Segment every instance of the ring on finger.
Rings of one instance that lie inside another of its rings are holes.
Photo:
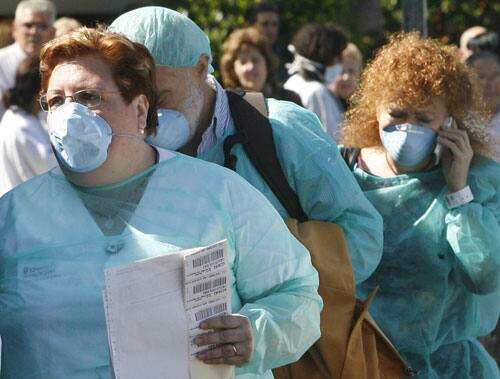
[[[237,348],[236,348],[235,344],[231,344],[232,348],[234,352],[234,355],[237,356],[238,354]]]

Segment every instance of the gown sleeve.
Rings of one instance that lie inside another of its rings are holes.
[[[465,286],[472,292],[478,294],[488,294],[499,290],[500,244],[500,164],[483,158],[470,167],[469,183],[475,199],[471,202],[450,210],[445,217],[446,228],[446,236],[457,260],[460,276]]]
[[[278,116],[271,120],[277,146],[277,151],[289,183],[297,193],[303,209],[310,219],[333,222],[342,226],[347,240],[356,282],[360,283],[367,279],[377,267],[382,257],[383,243],[383,221],[380,215],[363,193],[352,173],[340,155],[336,143],[321,129],[321,125],[316,115],[292,104],[286,103],[286,109],[274,111]]]
[[[237,176],[236,181],[239,185],[231,185],[230,196],[233,212],[234,233],[236,252],[234,269],[236,280],[236,287],[243,305],[238,313],[248,317],[253,327],[255,347],[252,362],[237,370],[237,374],[250,373],[261,374],[270,369],[296,361],[320,337],[319,316],[323,303],[317,292],[318,284],[318,275],[311,263],[309,253],[291,234],[281,218],[265,197]],[[245,197],[240,196],[245,192]]]

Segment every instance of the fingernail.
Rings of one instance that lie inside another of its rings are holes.
[[[203,322],[198,326],[202,329],[206,329],[208,328],[208,324],[204,322]]]
[[[202,344],[203,340],[201,337],[197,337],[192,341],[197,345],[198,345]]]
[[[205,359],[206,358],[206,354],[202,352],[201,352],[197,354],[196,353],[196,357],[201,360]]]

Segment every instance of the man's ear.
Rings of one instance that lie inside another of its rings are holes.
[[[145,94],[139,94],[133,101],[136,114],[138,122],[138,132],[144,131],[147,126],[147,121],[149,106],[149,102]]]
[[[202,54],[199,59],[195,67],[195,70],[196,76],[205,81],[208,73],[209,62],[209,58],[207,54]]]
[[[20,28],[17,21],[14,20],[11,25],[11,35],[14,40],[16,40],[17,34],[18,32],[19,34],[19,28]]]

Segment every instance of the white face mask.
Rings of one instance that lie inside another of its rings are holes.
[[[333,83],[337,78],[337,77],[341,75],[343,68],[342,63],[338,63],[327,67],[325,71],[325,82],[327,85]]]
[[[73,102],[62,105],[52,112],[49,125],[50,132],[49,137],[58,159],[66,168],[74,172],[83,173],[91,171],[99,167],[106,161],[109,146],[113,136],[118,136],[138,139],[142,141],[140,135],[122,132],[114,133],[107,121],[87,107],[81,104]]]
[[[145,141],[152,145],[170,150],[177,150],[190,141],[199,125],[202,115],[204,103],[204,98],[202,90],[198,88],[193,76],[185,72],[185,76],[181,76],[177,83],[178,86],[182,86],[186,88],[186,92],[183,97],[183,100],[175,103],[174,108],[158,108],[158,122],[157,135],[148,137]],[[174,105],[167,103],[164,104],[168,107]]]
[[[432,152],[436,145],[437,133],[433,129],[408,123],[402,124],[392,125],[384,129],[381,136],[382,143],[387,152],[395,162],[402,166],[410,167],[420,165]]]
[[[147,137],[146,142],[152,145],[162,148],[175,151],[186,144],[189,140],[190,134],[190,130],[188,122],[185,116],[180,112],[172,109],[160,108],[158,111],[158,125],[156,135]]]

